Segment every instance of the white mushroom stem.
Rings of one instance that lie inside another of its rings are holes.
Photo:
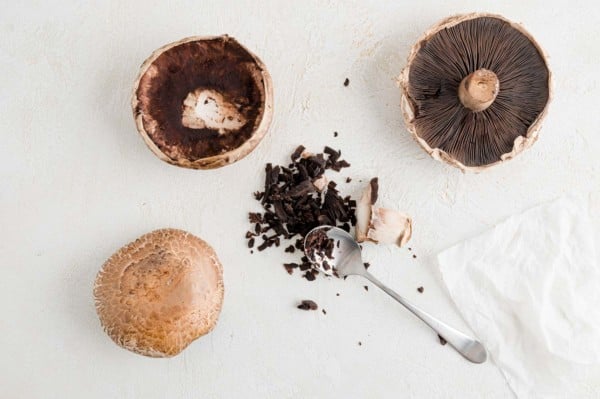
[[[183,103],[182,122],[183,126],[194,129],[202,129],[206,128],[216,130],[221,134],[238,130],[246,124],[246,119],[237,109],[236,105],[230,103],[218,92],[214,90],[204,89],[196,89],[188,94]]]
[[[459,98],[463,105],[475,112],[483,111],[489,107],[494,101],[499,91],[499,81],[497,75],[492,71],[485,69],[479,69],[465,77],[461,82],[459,86],[458,93]]]
[[[394,210],[383,208],[378,208],[374,206],[378,196],[378,183],[377,179],[372,179],[369,185],[365,188],[361,197],[357,205],[356,214],[356,238],[358,242],[370,241],[375,243],[403,245],[410,239],[412,232],[412,220],[408,215]]]
[[[312,182],[315,187],[319,192],[323,192],[327,186],[328,184],[328,180],[324,175],[317,179],[316,179]]]
[[[391,244],[395,244],[401,247],[408,242],[411,237],[412,231],[412,222],[410,217],[403,213],[394,210],[383,208],[378,208],[372,207],[371,219],[367,236],[368,240],[378,243]]]

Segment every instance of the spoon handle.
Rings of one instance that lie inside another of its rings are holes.
[[[368,272],[364,272],[363,276],[369,280],[389,295],[395,299],[430,327],[438,334],[446,340],[452,347],[468,360],[474,363],[482,363],[486,361],[487,355],[486,350],[480,342],[453,328],[448,325],[416,307],[404,298],[386,286]]]

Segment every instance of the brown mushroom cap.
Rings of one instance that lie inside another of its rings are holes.
[[[160,159],[178,166],[199,169],[217,168],[237,161],[251,152],[266,134],[272,118],[273,96],[271,79],[263,63],[253,54],[233,38],[225,35],[216,37],[190,37],[165,46],[155,51],[143,64],[134,86],[132,105],[137,128],[148,146]]]
[[[206,242],[184,231],[172,229],[161,229],[144,235],[119,250],[106,261],[96,278],[94,290],[95,304],[102,326],[113,341],[124,348],[136,353],[152,357],[169,357],[178,354],[197,338],[210,332],[216,324],[222,305],[224,293],[221,265],[214,251]]]
[[[519,25],[511,22],[498,15],[486,14],[468,14],[455,16],[442,21],[427,32],[414,46],[409,57],[408,64],[400,76],[400,83],[403,93],[402,110],[407,127],[424,149],[436,159],[445,161],[464,170],[478,170],[512,158],[535,142],[542,118],[545,114],[551,93],[550,81],[551,75],[543,52],[533,38]]]

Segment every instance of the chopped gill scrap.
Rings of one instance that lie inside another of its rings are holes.
[[[317,310],[318,308],[318,304],[311,300],[302,300],[300,304],[296,307],[299,309],[304,310]]]

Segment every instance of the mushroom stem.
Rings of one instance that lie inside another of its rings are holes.
[[[479,69],[464,78],[459,85],[458,94],[460,100],[465,107],[475,112],[483,111],[489,107],[494,102],[499,90],[499,81],[497,75],[492,71],[485,69]]]

